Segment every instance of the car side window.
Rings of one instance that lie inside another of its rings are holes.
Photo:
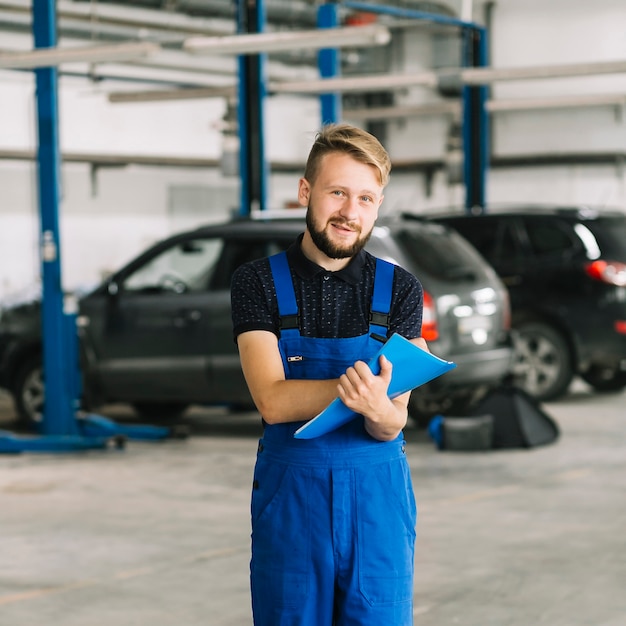
[[[478,218],[469,218],[461,220],[451,220],[450,225],[456,229],[488,260],[493,257],[495,240],[492,223]]]
[[[268,243],[264,241],[238,240],[229,240],[225,244],[209,283],[209,289],[213,290],[230,289],[231,279],[236,268],[245,263],[268,255]]]
[[[174,293],[197,292],[206,290],[216,269],[217,262],[224,247],[224,241],[220,238],[198,238],[179,242],[161,252],[129,275],[123,283],[123,289],[128,292],[155,293]]]
[[[579,242],[573,235],[570,229],[566,226],[555,220],[538,219],[534,220],[526,218],[525,222],[527,235],[530,246],[534,254],[538,257],[543,257],[560,255],[564,252],[573,252],[580,247]]]

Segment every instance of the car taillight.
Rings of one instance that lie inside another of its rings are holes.
[[[619,262],[611,261],[597,260],[585,265],[585,271],[593,279],[615,286],[626,286],[626,264]]]
[[[422,330],[422,337],[427,341],[434,341],[438,339],[439,335],[437,320],[437,314],[434,300],[428,292],[424,291],[423,296],[423,307]]]
[[[626,335],[626,320],[618,320],[614,322],[614,327],[617,333]]]

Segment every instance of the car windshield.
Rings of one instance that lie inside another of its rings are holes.
[[[484,273],[484,263],[481,258],[469,244],[455,232],[441,226],[433,225],[426,228],[415,229],[410,227],[397,232],[397,242],[407,256],[414,260],[418,267],[422,268],[433,276],[446,280],[472,280]]]
[[[181,242],[163,251],[137,270],[126,279],[124,287],[127,291],[201,291],[206,289],[218,258],[222,250],[223,244],[221,239],[198,239]]]

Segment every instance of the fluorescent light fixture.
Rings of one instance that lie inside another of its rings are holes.
[[[356,46],[378,46],[387,44],[391,39],[390,31],[385,26],[379,25],[360,26],[329,28],[322,28],[313,30],[233,35],[235,36],[201,37],[192,37],[185,40],[183,47],[187,52],[195,54],[230,55],[252,54],[309,49],[338,48]]]
[[[160,50],[160,45],[148,42],[127,43],[97,46],[64,48],[57,47],[36,49],[28,52],[22,52],[0,53],[0,68],[11,69],[32,69],[40,67],[57,66],[64,63],[84,62],[95,63],[129,61],[156,53]]]
[[[375,92],[387,90],[401,89],[418,85],[436,87],[438,83],[437,73],[428,71],[411,74],[388,75],[384,74],[353,77],[344,77],[321,79],[313,81],[279,82],[271,82],[267,88],[270,93],[322,94],[336,92]]]
[[[622,94],[617,93],[615,94],[604,94],[572,95],[551,97],[535,98],[511,99],[503,99],[491,100],[486,103],[486,108],[488,112],[520,111],[546,109],[580,108],[589,107],[617,107],[626,105],[626,93]]]
[[[132,103],[183,100],[217,98],[234,98],[237,94],[237,86],[224,86],[222,87],[209,87],[157,90],[129,91],[110,92],[108,96],[109,102],[116,103]]]
[[[483,85],[501,81],[514,80],[554,78],[586,76],[605,74],[612,74],[626,72],[626,60],[609,61],[585,63],[524,67],[500,68],[479,68],[463,69],[460,73],[461,82],[468,85]]]
[[[347,108],[343,108],[343,115],[346,119],[353,120],[369,120],[367,121],[398,119],[426,116],[445,115],[459,116],[462,111],[461,103],[458,101],[445,101],[426,103],[419,105],[412,105],[381,107],[351,109]]]

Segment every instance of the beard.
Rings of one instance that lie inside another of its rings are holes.
[[[352,257],[365,247],[370,238],[373,228],[365,235],[361,235],[361,229],[358,225],[352,224],[348,221],[340,218],[335,218],[328,221],[326,226],[318,228],[313,219],[310,206],[306,214],[306,225],[312,240],[315,245],[323,254],[332,259],[342,259]],[[340,245],[333,242],[329,236],[326,229],[333,224],[343,225],[353,230],[357,233],[357,239],[351,244]]]

